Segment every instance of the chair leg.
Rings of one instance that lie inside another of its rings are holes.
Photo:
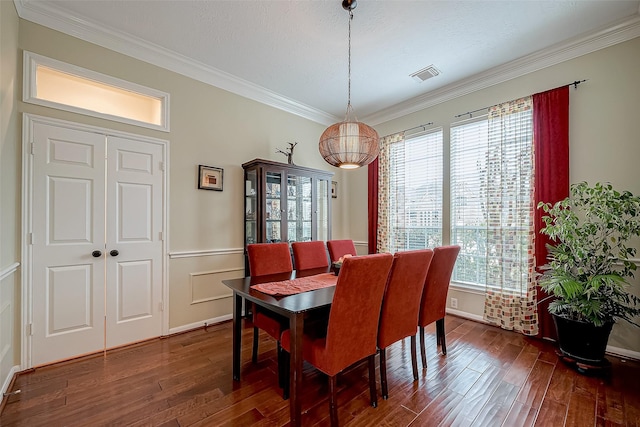
[[[426,353],[425,344],[425,336],[424,327],[420,326],[419,329],[420,338],[421,352],[421,357],[422,361],[423,369],[427,369]]]
[[[388,386],[387,382],[386,361],[386,349],[380,349],[379,353],[380,355],[380,373],[381,383],[382,395],[383,399],[388,399]]]
[[[338,422],[337,403],[337,385],[336,383],[337,375],[329,376],[330,406],[330,418],[332,427],[336,427],[340,424]]]
[[[280,388],[284,388],[284,382],[283,363],[284,351],[281,346],[279,341],[277,341],[277,353],[278,375],[278,385]]]
[[[441,346],[443,355],[447,354],[446,344],[445,333],[445,329],[444,318],[436,321],[437,329],[439,337],[439,342]]]
[[[377,394],[375,376],[375,354],[368,356],[369,374],[370,396],[371,402],[371,406],[375,408],[377,407]]]
[[[418,380],[417,356],[416,348],[417,346],[416,340],[416,336],[414,335],[412,336],[411,337],[411,352],[412,366],[414,381]]]
[[[253,362],[254,364],[257,363],[258,348],[259,330],[257,327],[254,327],[253,340],[252,363]]]
[[[283,399],[285,400],[289,399],[290,385],[290,353],[282,348],[281,360],[279,360],[279,365],[283,366],[279,369],[282,373],[282,377]]]

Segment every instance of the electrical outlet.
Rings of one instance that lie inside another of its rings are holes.
[[[450,304],[451,308],[456,309],[458,308],[458,302],[457,298],[451,298],[451,300]]]

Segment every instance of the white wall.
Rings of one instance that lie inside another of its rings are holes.
[[[20,192],[19,121],[17,110],[17,98],[19,93],[18,68],[18,31],[19,21],[13,2],[4,2],[0,3],[0,157],[0,392],[4,392],[13,373],[20,361],[20,341],[18,332],[19,318],[19,275],[20,249],[19,245],[20,215],[19,191]]]
[[[444,129],[445,149],[445,163],[448,162],[448,152],[449,126],[456,121],[455,115],[554,88],[576,80],[589,79],[576,89],[570,88],[570,179],[572,183],[583,181],[609,181],[619,190],[628,190],[640,196],[640,134],[638,128],[640,113],[640,38],[636,38],[527,75],[376,126],[381,136],[429,122]],[[367,177],[364,169],[350,175],[348,185],[351,191],[348,207],[351,235],[355,240],[367,240],[367,224],[357,219],[367,214],[366,195]],[[609,345],[625,351],[635,352],[634,357],[640,357],[640,332],[625,322],[619,322],[614,328]],[[458,310],[477,316],[483,316],[483,296],[453,289],[449,292],[451,296],[458,298]],[[444,194],[445,198],[445,225],[448,221],[449,185],[445,174]],[[640,272],[633,283],[633,291],[640,294]],[[448,238],[448,230],[445,230],[445,243]]]

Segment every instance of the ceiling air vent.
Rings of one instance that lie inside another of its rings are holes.
[[[436,76],[440,74],[440,71],[432,65],[429,66],[409,75],[415,80],[419,82],[422,82],[428,79]]]

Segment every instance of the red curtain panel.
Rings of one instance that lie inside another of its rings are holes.
[[[368,253],[373,254],[377,252],[377,237],[378,205],[378,158],[377,158],[368,165]]]
[[[569,85],[533,95],[534,108],[533,113],[535,166],[534,191],[535,207],[540,201],[554,203],[565,198],[569,195]],[[545,235],[540,234],[540,230],[544,225],[542,220],[543,212],[536,208],[535,215],[535,255],[537,272],[546,263],[547,251],[546,245],[550,242],[549,238]],[[552,319],[547,310],[550,301],[546,300],[538,305],[539,329],[538,337],[555,339],[556,335]],[[544,300],[547,296],[539,287],[537,293],[538,302]]]

